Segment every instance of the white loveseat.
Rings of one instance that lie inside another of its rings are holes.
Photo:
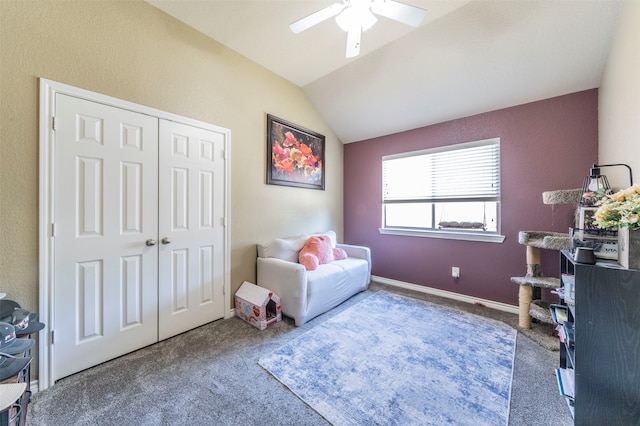
[[[311,235],[302,235],[284,238],[278,238],[264,244],[258,244],[257,273],[257,284],[272,291],[280,297],[283,314],[294,319],[296,326],[300,326],[315,317],[335,307],[355,294],[368,288],[371,274],[371,261],[370,248],[336,243],[336,235],[333,230],[318,235],[328,235],[331,239],[333,247],[343,248],[349,258],[320,265],[314,270],[308,271],[302,264],[298,263],[298,254],[306,241]]]

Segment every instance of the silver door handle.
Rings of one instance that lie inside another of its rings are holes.
[[[161,240],[162,244],[170,244],[171,242],[171,240],[167,237],[165,237]]]
[[[153,246],[157,244],[157,241],[153,239],[150,239],[146,240],[146,245],[149,246]]]

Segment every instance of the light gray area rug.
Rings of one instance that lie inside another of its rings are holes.
[[[503,323],[423,301],[385,292],[377,292],[271,353],[260,358],[259,364],[327,420],[335,425],[508,425],[510,395],[517,331]]]

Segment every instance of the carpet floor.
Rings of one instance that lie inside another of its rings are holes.
[[[288,318],[261,331],[237,318],[217,321],[60,380],[52,387],[34,395],[28,409],[27,425],[124,425],[236,425],[260,423],[279,425],[328,425],[327,421],[258,365],[258,360],[380,290],[407,295],[498,320],[515,327],[517,315],[415,292],[372,283],[370,289],[353,297],[330,312],[320,316],[300,327],[296,327]],[[551,351],[518,331],[509,414],[509,425],[528,425],[551,424],[560,426],[573,424],[568,408],[558,393],[554,370],[558,364],[558,352]],[[539,334],[540,329],[536,327],[528,335]]]

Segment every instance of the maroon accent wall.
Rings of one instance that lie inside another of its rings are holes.
[[[371,247],[373,275],[504,303],[517,305],[518,286],[510,281],[510,277],[526,275],[526,247],[518,243],[518,232],[524,230],[567,232],[573,221],[575,205],[545,205],[542,201],[543,191],[580,188],[590,166],[597,162],[598,142],[598,91],[594,89],[491,112],[382,137],[344,145],[344,239],[346,243]],[[382,156],[397,153],[485,139],[499,136],[501,143],[501,209],[503,244],[380,234],[382,191]],[[545,276],[558,276],[559,255],[557,251],[542,250],[542,269]],[[451,266],[460,266],[460,280],[452,281]]]

